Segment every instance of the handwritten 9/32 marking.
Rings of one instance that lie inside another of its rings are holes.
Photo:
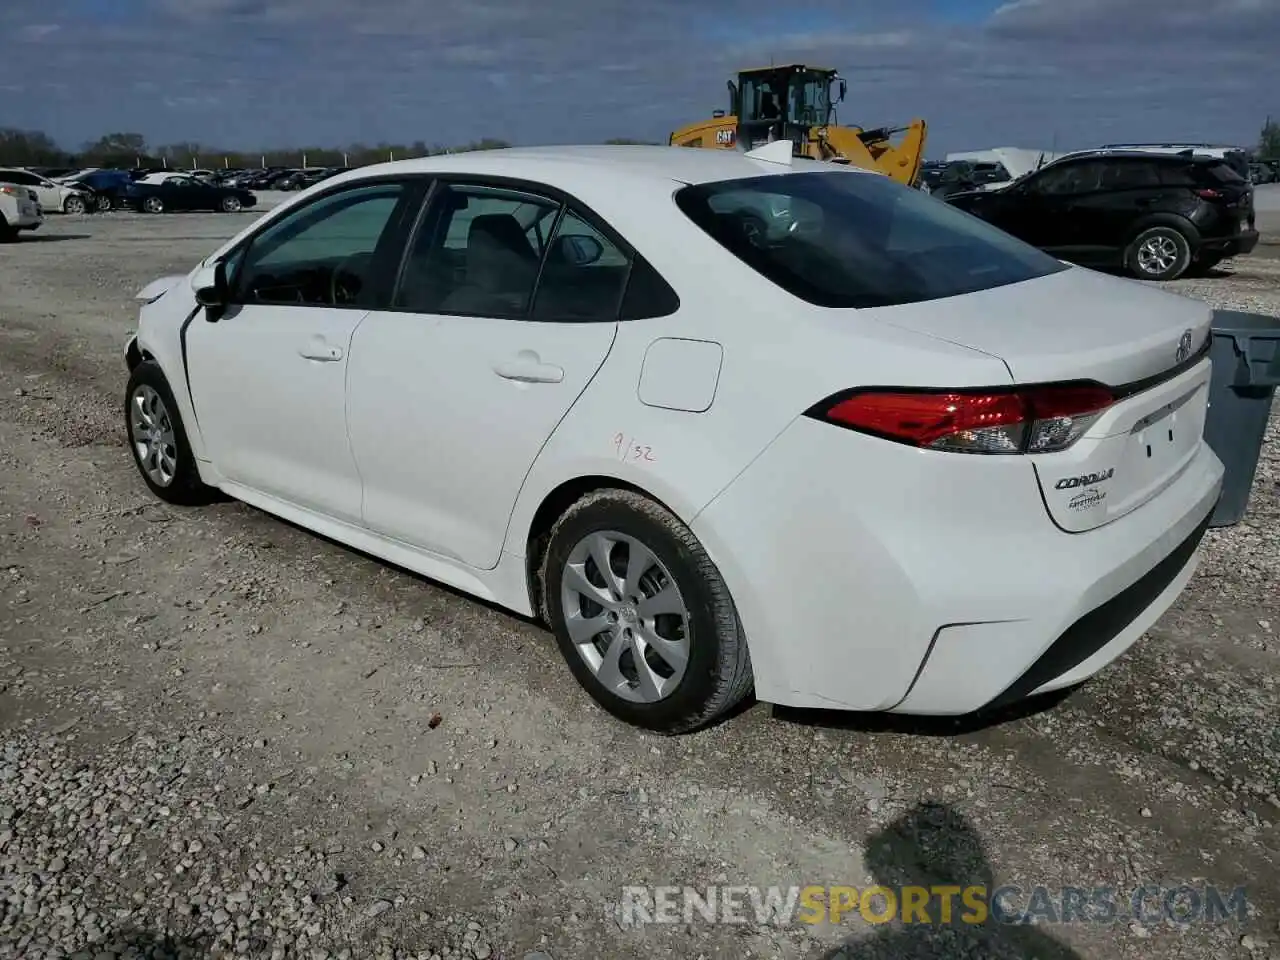
[[[635,443],[634,439],[618,432],[613,439],[618,459],[623,462],[652,462],[656,460],[650,446]]]

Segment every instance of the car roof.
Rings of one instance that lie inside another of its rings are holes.
[[[1085,159],[1125,159],[1161,162],[1174,161],[1204,163],[1222,163],[1221,158],[1202,153],[1193,153],[1189,156],[1184,152],[1161,152],[1130,149],[1097,148],[1069,153],[1045,164],[1041,169],[1064,162]]]
[[[797,158],[789,165],[758,160],[736,150],[636,145],[586,145],[501,148],[396,161],[359,169],[362,176],[416,173],[456,173],[536,179],[561,187],[583,179],[611,182],[630,180],[666,184],[692,184],[805,171],[864,171],[855,167]]]

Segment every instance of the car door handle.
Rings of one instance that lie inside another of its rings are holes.
[[[494,364],[493,371],[502,378],[519,382],[536,383],[560,383],[564,377],[564,370],[558,366],[541,362],[537,354],[530,351],[523,351],[514,358]]]
[[[299,350],[299,356],[311,360],[325,362],[333,362],[340,361],[344,355],[341,347],[327,343],[323,339],[315,338]]]

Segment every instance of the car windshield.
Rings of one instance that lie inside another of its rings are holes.
[[[788,292],[815,305],[834,308],[880,307],[951,297],[1038,278],[1068,269],[1063,263],[963,211],[881,176],[835,169],[831,172],[784,174],[687,186],[676,192],[675,201],[684,214],[739,259]]]

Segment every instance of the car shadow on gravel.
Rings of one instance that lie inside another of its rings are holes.
[[[990,895],[996,888],[994,870],[987,857],[978,832],[956,808],[943,804],[921,803],[869,837],[863,859],[876,884],[899,892],[904,887],[952,887],[952,909],[949,920],[941,915],[941,894],[930,896],[926,909],[929,922],[906,925],[884,923],[872,936],[852,940],[822,955],[821,960],[937,960],[944,958],[980,958],[986,960],[1081,960],[1078,953],[1034,926],[1010,922],[1013,918],[1005,915],[999,923],[992,915]],[[984,889],[976,900],[989,907],[979,911],[958,892],[978,885]],[[1000,900],[1003,909],[1016,910],[1016,904]],[[870,900],[871,913],[884,910]]]
[[[982,711],[956,716],[923,716],[886,713],[808,709],[773,706],[773,717],[778,720],[798,725],[850,730],[865,733],[898,733],[919,736],[947,737],[974,733],[1025,719],[1055,708],[1084,685],[1029,697],[997,710]]]

